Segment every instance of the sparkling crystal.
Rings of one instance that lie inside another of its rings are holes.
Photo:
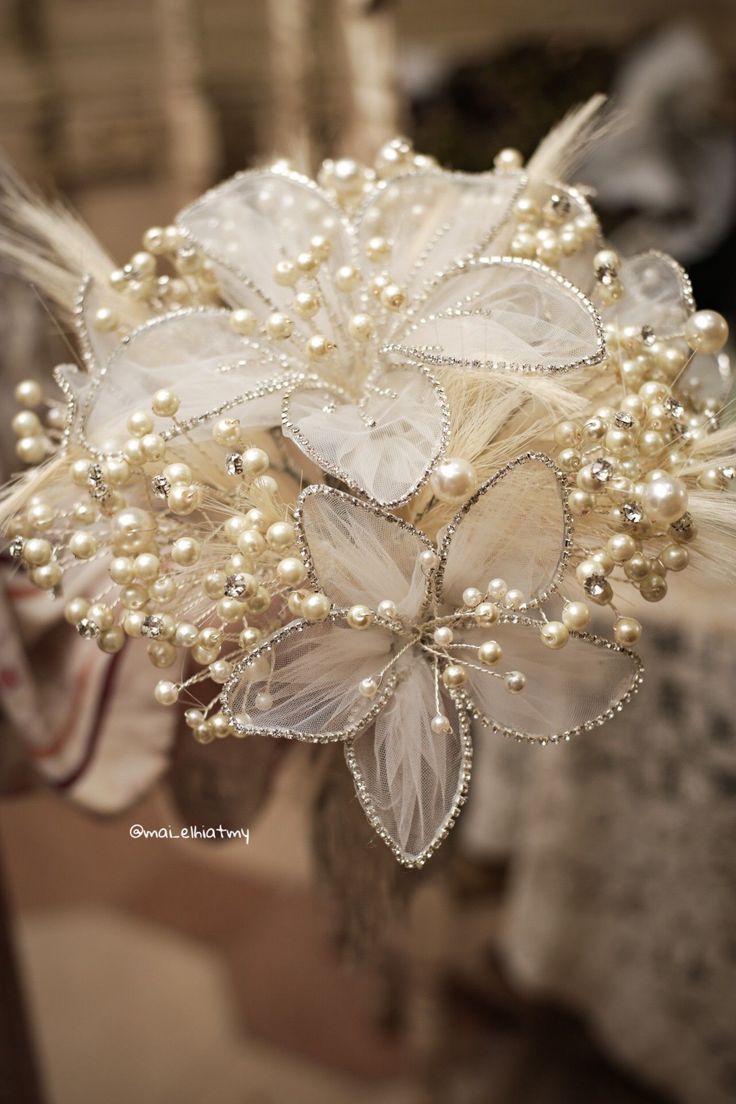
[[[630,524],[637,524],[641,522],[644,516],[643,510],[640,504],[635,501],[626,502],[621,505],[621,513],[626,522]]]
[[[92,464],[88,472],[87,480],[89,484],[94,485],[101,483],[104,479],[103,468],[98,464]]]
[[[225,583],[224,592],[227,597],[239,599],[247,594],[249,583],[249,577],[242,573],[232,575],[228,576]]]
[[[633,428],[635,421],[632,415],[625,411],[618,411],[614,418],[614,423],[617,428],[624,429],[629,429]]]
[[[731,481],[736,479],[736,468],[731,466],[727,466],[720,469],[721,473],[725,479]]]
[[[8,547],[8,552],[11,558],[15,560],[20,560],[22,556],[24,548],[24,541],[22,537],[16,536],[10,543]]]
[[[170,492],[171,486],[170,481],[162,474],[158,474],[153,477],[151,481],[151,489],[154,496],[160,498],[166,498]]]
[[[644,345],[651,346],[656,342],[656,335],[655,331],[651,325],[646,324],[641,327],[641,339]]]
[[[86,639],[96,639],[100,634],[100,628],[95,622],[90,619],[85,617],[78,622],[76,627],[79,635]]]
[[[226,456],[226,461],[225,459],[227,473],[234,476],[242,475],[244,470],[244,464],[242,455],[237,452],[232,452]]]
[[[556,214],[565,215],[565,216],[569,214],[571,210],[571,205],[569,197],[555,193],[550,196],[549,203],[550,207]]]
[[[672,397],[666,397],[662,404],[664,407],[673,418],[681,418],[684,414],[684,407],[678,400]]]
[[[689,512],[685,512],[681,517],[671,524],[671,528],[677,532],[686,533],[693,527],[693,517]]]
[[[145,616],[141,628],[141,635],[154,639],[161,636],[164,626],[164,621],[162,616],[158,614],[153,614]]]
[[[605,576],[596,574],[587,576],[583,585],[585,591],[590,597],[597,598],[602,597],[606,592],[609,585]]]
[[[603,484],[608,482],[614,474],[614,466],[610,461],[603,459],[598,459],[591,464],[590,469],[593,478],[599,483]]]

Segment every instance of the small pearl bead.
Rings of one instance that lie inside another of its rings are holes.
[[[304,598],[301,604],[302,615],[308,622],[320,622],[325,620],[329,616],[331,605],[329,598],[325,594],[319,593],[311,593]]]
[[[263,690],[256,695],[255,702],[256,708],[262,711],[270,710],[273,706],[274,702],[273,696],[270,692]]]
[[[118,319],[114,311],[107,307],[101,307],[94,313],[94,327],[100,332],[108,333],[113,331],[116,327],[118,323]]]
[[[237,546],[239,551],[245,555],[257,558],[264,554],[266,547],[265,537],[256,530],[247,529],[238,537]]]
[[[274,279],[277,284],[281,286],[293,286],[299,278],[299,273],[292,262],[285,260],[281,260],[275,265],[274,272]]]
[[[346,265],[338,268],[335,274],[335,283],[339,290],[343,292],[351,292],[357,290],[360,284],[360,272],[351,266]]]
[[[660,554],[659,558],[666,570],[671,571],[678,572],[685,569],[688,565],[689,561],[689,551],[682,545],[673,544],[666,547]]]
[[[665,597],[668,588],[665,576],[653,571],[643,579],[640,584],[640,593],[645,600],[652,602],[660,601]]]
[[[444,648],[450,645],[454,638],[453,630],[448,626],[438,626],[433,633],[433,642],[440,647]]]
[[[523,591],[517,588],[510,588],[507,592],[503,600],[506,608],[516,610],[520,609],[524,605],[525,597]]]
[[[160,704],[166,706],[174,705],[178,701],[179,691],[176,684],[168,680],[160,680],[156,685],[154,692],[155,700]]]
[[[354,629],[361,630],[367,629],[374,622],[374,613],[370,608],[364,605],[355,605],[348,611],[346,619],[349,626]]]
[[[481,663],[485,665],[492,665],[498,662],[502,656],[502,647],[494,640],[486,640],[478,647],[478,658]]]
[[[612,536],[607,543],[607,552],[611,560],[615,563],[623,563],[630,559],[637,550],[637,544],[633,537],[628,534],[623,533],[619,533]]]
[[[245,308],[240,308],[232,311],[229,319],[229,323],[234,332],[242,336],[249,336],[255,331],[257,324],[257,320],[253,312]]]
[[[374,676],[368,676],[360,681],[358,688],[360,695],[366,698],[371,698],[375,696],[379,688],[379,682]]]
[[[319,360],[328,356],[335,348],[334,344],[323,334],[314,334],[307,340],[306,347],[307,356],[312,360]]]
[[[390,283],[381,291],[381,301],[384,306],[391,310],[398,311],[406,304],[407,298],[407,294],[405,290],[396,284]]]
[[[568,642],[569,636],[569,632],[567,626],[561,621],[549,621],[542,626],[540,630],[540,635],[543,642],[548,648],[555,650],[562,648]]]
[[[439,563],[439,559],[436,553],[431,549],[424,549],[419,555],[419,562],[424,573],[427,574],[435,570]]]
[[[482,600],[483,596],[480,590],[475,587],[468,587],[463,591],[462,598],[464,606],[472,609],[478,606]]]
[[[293,322],[284,314],[280,312],[274,312],[268,318],[266,322],[266,330],[269,337],[275,340],[285,340],[289,338],[293,331]]]
[[[497,601],[502,600],[506,595],[508,588],[507,583],[501,578],[496,577],[490,580],[487,590],[489,597]]]
[[[568,630],[582,630],[587,626],[591,619],[591,612],[588,606],[582,601],[574,601],[566,604],[562,613],[562,619],[563,623]]]
[[[592,510],[594,503],[592,495],[588,492],[580,489],[573,489],[568,496],[568,505],[573,515],[578,516],[584,516]]]
[[[59,564],[53,561],[33,569],[31,576],[32,580],[40,589],[53,589],[60,584],[62,577],[62,570]]]
[[[51,559],[53,549],[49,541],[42,538],[31,538],[25,542],[22,553],[23,559],[26,563],[35,566],[42,566],[48,563]]]
[[[225,417],[220,419],[214,424],[213,431],[213,437],[216,442],[224,447],[235,448],[241,443],[241,428],[238,419]]]
[[[490,602],[483,601],[474,608],[474,616],[477,623],[481,625],[491,625],[498,621],[500,614],[499,608]]]
[[[102,631],[98,639],[98,646],[100,650],[107,654],[115,654],[122,650],[125,643],[125,634],[121,626],[117,625],[112,625]]]
[[[284,551],[293,545],[296,538],[294,528],[290,523],[281,521],[273,524],[268,528],[266,535],[266,542],[269,548],[276,551]]]
[[[17,384],[14,390],[14,397],[19,404],[26,407],[31,407],[39,405],[43,397],[42,387],[34,380],[26,379]]]
[[[150,415],[145,411],[137,411],[130,415],[126,423],[128,431],[135,437],[140,438],[152,432],[154,427],[153,421]]]
[[[64,615],[67,622],[72,625],[76,625],[82,618],[86,617],[89,609],[89,602],[84,597],[76,597],[71,599],[65,604]]]
[[[678,519],[686,512],[688,501],[688,493],[685,485],[681,480],[671,477],[665,476],[645,485],[643,496],[643,505],[648,516],[654,521],[666,524],[672,523]]]
[[[194,730],[194,737],[197,742],[201,744],[210,744],[215,738],[215,733],[209,721],[203,721],[202,723],[198,724]]]
[[[46,441],[44,437],[40,436],[27,436],[19,439],[15,447],[15,451],[18,458],[23,462],[29,464],[37,464],[44,460],[46,453]]]
[[[176,645],[180,647],[191,648],[198,642],[199,631],[194,624],[186,622],[180,622],[176,627],[173,640]]]
[[[12,420],[12,428],[15,434],[19,437],[28,437],[33,436],[41,432],[42,428],[40,420],[37,414],[31,410],[24,410],[17,413]]]
[[[179,408],[180,404],[180,400],[174,392],[168,389],[160,389],[154,393],[152,401],[152,410],[154,414],[158,416],[167,417],[175,415]]]
[[[171,489],[167,499],[169,510],[179,516],[186,516],[197,510],[202,505],[202,489],[199,485],[179,483],[174,485]]]
[[[494,158],[494,168],[500,171],[506,171],[515,170],[521,168],[523,164],[523,158],[520,152],[513,148],[504,148],[497,153]]]
[[[363,342],[369,341],[373,333],[374,328],[373,321],[370,315],[360,313],[355,315],[350,319],[349,326],[349,331],[351,335],[355,340]]]
[[[445,686],[449,689],[455,689],[459,688],[465,684],[467,680],[467,670],[463,665],[454,663],[447,666],[442,673],[442,679]]]
[[[230,675],[232,670],[232,666],[226,659],[219,659],[210,665],[209,670],[210,676],[214,682],[221,685],[225,683]]]
[[[87,560],[95,555],[97,548],[97,544],[95,538],[89,532],[77,532],[71,538],[69,542],[69,549],[74,557],[81,560]]]
[[[197,562],[201,555],[201,547],[198,541],[189,537],[180,537],[173,543],[171,551],[171,556],[175,563],[181,566],[191,566]]]
[[[449,733],[451,730],[451,725],[449,719],[446,715],[438,713],[432,719],[430,723],[431,731],[436,735],[443,735]]]
[[[306,567],[302,560],[296,557],[287,557],[279,562],[276,571],[279,581],[283,584],[289,586],[297,586],[301,584],[306,577],[307,572]]]
[[[294,308],[301,318],[308,319],[314,317],[318,312],[320,308],[320,302],[317,296],[312,292],[300,292],[295,296],[294,303]]]
[[[723,316],[712,310],[702,310],[694,313],[687,320],[684,331],[684,337],[691,349],[701,353],[718,353],[724,346],[728,338],[728,325]]]
[[[651,569],[651,561],[642,552],[636,552],[624,565],[624,570],[627,577],[635,581],[644,579],[649,573]]]
[[[243,455],[243,459],[244,471],[249,475],[254,476],[258,476],[266,472],[270,465],[270,460],[268,455],[263,449],[255,447],[247,448]]]
[[[452,503],[464,500],[475,486],[477,477],[473,466],[467,461],[461,458],[445,458],[436,467],[431,478],[432,487],[435,494],[440,500]]]
[[[507,691],[514,693],[519,693],[526,687],[526,676],[520,671],[509,671],[504,676],[504,681]]]
[[[372,261],[377,262],[387,257],[391,249],[390,244],[384,237],[376,236],[368,240],[365,246],[365,252],[368,258]]]
[[[640,623],[634,617],[619,617],[614,624],[614,635],[616,642],[624,646],[630,646],[638,642],[640,638],[642,629]]]
[[[379,602],[376,608],[377,616],[386,620],[395,620],[398,612],[395,602],[389,599],[384,599]]]

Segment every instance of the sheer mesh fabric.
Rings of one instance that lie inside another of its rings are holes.
[[[374,608],[384,598],[395,602],[400,613],[411,620],[417,616],[424,602],[427,584],[418,559],[422,550],[428,546],[415,531],[391,516],[378,513],[351,496],[334,491],[305,492],[301,500],[301,525],[316,575],[323,589],[337,605],[346,606],[361,603]]]
[[[360,797],[368,813],[376,815],[406,861],[416,861],[439,836],[459,796],[463,755],[463,745],[456,716],[452,716],[453,727],[450,732],[437,735],[431,731],[430,722],[435,710],[432,668],[420,655],[413,655],[405,677],[373,726],[353,739],[352,748],[355,758],[354,775],[367,786],[368,798]],[[444,707],[449,716],[453,711],[446,702]]]
[[[484,592],[492,578],[503,578],[509,587],[521,589],[527,602],[547,589],[557,573],[565,538],[565,525],[560,486],[554,471],[539,460],[529,459],[500,475],[463,514],[453,534],[447,538],[442,550],[447,549],[441,596],[443,604],[456,608],[462,605],[462,594],[465,587],[474,586]]]
[[[494,639],[500,644],[504,654],[494,669],[501,673],[511,670],[522,671],[527,679],[525,688],[518,694],[509,693],[501,679],[469,667],[466,691],[481,712],[500,727],[542,738],[558,735],[598,718],[618,702],[633,688],[638,667],[628,654],[592,644],[589,640],[571,636],[566,646],[552,653],[541,641],[538,622],[534,624],[497,624],[484,629],[454,630],[457,644],[472,644],[475,649],[485,640]],[[457,648],[457,655],[477,664],[471,648]]]
[[[593,258],[601,247],[601,240],[599,234],[594,234],[582,242],[574,253],[569,256],[562,255],[555,266],[556,270],[587,294],[591,294],[596,286],[594,273]],[[596,217],[587,201],[576,192],[559,184],[542,181],[530,185],[529,192],[541,209],[547,207],[555,196],[560,197],[568,207],[563,221],[568,223],[579,217]]]
[[[287,399],[285,433],[292,438],[322,467],[379,503],[392,505],[408,498],[423,479],[442,445],[444,417],[442,402],[430,380],[419,370],[396,368],[381,374],[376,386],[389,394],[367,393],[368,401],[361,406],[336,400],[332,405],[325,391],[301,387]]]
[[[708,354],[701,353],[694,356],[682,374],[678,382],[678,388],[685,392],[695,394],[702,400],[714,399],[724,403],[728,397],[733,383],[733,375],[730,359],[726,353]]]
[[[353,258],[339,213],[319,190],[304,183],[271,172],[252,172],[236,177],[212,191],[181,214],[178,222],[220,267],[218,272],[226,294],[233,303],[253,308],[261,317],[267,309],[279,309],[291,314],[293,305],[293,288],[278,285],[274,279],[275,265],[282,260],[292,261],[308,248],[313,235],[329,234],[332,245],[331,254],[317,273],[317,286],[330,311],[346,320],[350,303],[332,289],[332,276],[339,266],[351,262]],[[323,308],[313,319],[316,331],[332,332],[328,315]],[[295,317],[294,326],[307,337],[311,331]]]
[[[624,292],[621,300],[606,312],[606,321],[615,321],[622,326],[630,325],[640,327],[647,325],[653,328],[658,337],[669,337],[681,332],[684,324],[692,309],[685,291],[684,276],[678,264],[669,256],[655,252],[645,252],[621,260],[620,277]]]
[[[226,311],[205,310],[186,314],[173,315],[137,330],[125,344],[119,344],[97,389],[86,425],[87,437],[96,447],[111,451],[121,447],[127,438],[126,415],[135,411],[149,409],[151,395],[159,388],[171,387],[182,400],[176,417],[180,421],[199,416],[253,388],[265,380],[278,376],[282,370],[278,361],[264,351],[252,348],[230,328]],[[278,423],[280,414],[280,398],[274,397],[270,405],[268,424]]]
[[[398,346],[421,359],[424,351],[444,362],[475,362],[489,366],[549,370],[573,367],[601,353],[600,340],[592,307],[550,272],[518,262],[500,260],[468,265],[463,271],[449,275],[433,290],[421,307],[421,317],[396,338]]]
[[[391,276],[413,296],[421,291],[424,284],[451,266],[486,247],[507,218],[520,185],[520,176],[512,173],[495,175],[489,174],[474,176],[429,172],[407,176],[391,181],[368,206],[360,224],[360,238],[364,242],[376,234],[386,237],[392,244],[390,266]]]
[[[115,330],[109,331],[100,330],[94,323],[95,314],[101,308],[110,306],[110,294],[102,295],[97,285],[91,277],[86,277],[80,289],[80,303],[81,309],[77,325],[80,333],[82,349],[88,362],[88,368],[92,371],[98,370],[109,359],[119,342],[120,338]]]
[[[330,622],[304,626],[301,621],[283,630],[270,646],[263,646],[255,653],[255,669],[251,672],[244,666],[236,685],[226,692],[228,709],[246,726],[266,730],[273,735],[292,736],[309,740],[344,738],[345,731],[358,723],[375,704],[358,693],[358,685],[361,680],[380,671],[388,660],[393,638],[389,632],[375,626],[361,632]],[[255,699],[264,691],[272,696],[270,708],[260,708]],[[257,657],[266,657],[266,663]]]

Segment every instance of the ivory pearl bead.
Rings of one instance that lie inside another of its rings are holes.
[[[431,731],[436,735],[445,735],[451,731],[451,725],[447,716],[439,713],[432,718],[430,725]]]
[[[115,654],[122,650],[125,643],[125,634],[121,626],[117,625],[113,625],[103,630],[98,638],[98,646],[100,650],[107,654]]]
[[[14,396],[17,402],[25,407],[32,407],[40,404],[43,397],[42,387],[34,380],[27,379],[22,381],[17,384],[14,390]]]
[[[677,520],[686,512],[688,501],[688,493],[685,484],[679,479],[665,475],[645,485],[643,493],[643,505],[647,514],[653,521],[665,524],[669,524]]]
[[[76,559],[83,560],[87,560],[93,557],[97,550],[97,542],[92,534],[85,532],[75,532],[69,540],[69,550]]]
[[[263,690],[256,695],[255,702],[256,708],[262,711],[268,711],[273,707],[274,701],[273,695],[269,691]]]
[[[419,555],[419,560],[423,571],[428,574],[434,570],[438,565],[439,559],[436,553],[431,549],[424,549]]]
[[[653,571],[643,579],[640,584],[640,593],[645,600],[652,602],[660,601],[665,597],[668,588],[665,576]]]
[[[591,619],[591,612],[588,606],[584,602],[578,601],[573,601],[566,604],[561,615],[563,623],[568,630],[574,630],[578,631],[584,629],[589,623]]]
[[[461,458],[445,458],[436,467],[431,478],[432,488],[435,494],[440,500],[452,503],[464,500],[476,484],[476,474],[472,465],[467,461]]]
[[[287,522],[280,521],[273,524],[269,527],[265,535],[266,543],[270,549],[277,551],[284,551],[294,544],[296,537],[294,527]]]
[[[224,447],[234,449],[241,443],[241,428],[238,419],[225,417],[217,420],[213,428],[213,437],[216,442]]]
[[[351,335],[356,341],[365,342],[369,341],[373,334],[374,326],[372,318],[368,314],[360,313],[355,315],[350,319],[349,326],[349,331]]]
[[[176,627],[174,634],[173,641],[176,646],[189,648],[194,647],[198,640],[199,632],[196,625],[186,622],[180,622]]]
[[[255,331],[257,324],[257,320],[253,312],[245,308],[239,308],[232,312],[229,319],[230,326],[234,332],[242,336],[249,336]]]
[[[12,420],[12,428],[15,434],[19,437],[30,437],[40,433],[42,428],[40,420],[37,414],[31,410],[22,410],[15,415]]]
[[[173,417],[178,411],[180,404],[180,400],[174,392],[168,389],[160,389],[153,395],[152,406],[152,410],[155,415],[163,417]]]
[[[156,685],[154,692],[155,700],[160,704],[166,706],[174,705],[178,701],[179,691],[176,684],[168,680],[160,680]],[[187,715],[191,712],[187,710]]]
[[[24,561],[30,565],[34,566],[42,566],[49,563],[51,559],[53,549],[49,541],[42,538],[30,538],[24,543],[22,554]]]
[[[263,449],[256,447],[252,447],[245,450],[243,454],[243,460],[244,470],[248,475],[256,477],[261,475],[267,471],[270,464],[270,460],[268,455]]]
[[[462,598],[464,606],[473,609],[479,605],[482,600],[483,596],[480,590],[475,587],[468,587],[463,590]]]
[[[445,686],[449,689],[457,689],[463,686],[467,680],[467,670],[462,664],[450,664],[442,671],[442,679]]]
[[[548,621],[540,628],[540,635],[543,642],[548,648],[555,650],[562,648],[567,644],[569,637],[569,631],[565,624],[561,621]]]
[[[231,674],[232,666],[226,659],[219,659],[210,665],[209,672],[210,676],[214,682],[221,685],[225,683]]]
[[[266,330],[269,337],[274,340],[285,340],[289,338],[293,331],[293,322],[284,314],[280,312],[274,312],[268,318],[266,322]]]
[[[58,586],[61,582],[63,573],[59,564],[55,561],[51,561],[32,570],[31,577],[32,580],[39,588],[51,590]]]
[[[146,411],[137,411],[130,415],[126,423],[128,431],[132,434],[133,437],[141,438],[153,431],[154,425],[151,417]]]
[[[75,625],[86,616],[89,608],[89,602],[84,597],[76,597],[69,600],[65,605],[64,614],[66,621],[70,624]]]
[[[495,664],[502,658],[502,649],[496,640],[486,640],[478,647],[478,658],[481,663],[488,666]]]
[[[519,693],[526,687],[526,676],[520,671],[509,671],[504,676],[504,682],[507,690],[513,693]]]
[[[379,601],[379,602],[376,608],[377,615],[381,618],[389,621],[396,619],[398,614],[397,607],[394,601],[390,599],[386,599]]]
[[[16,444],[15,449],[16,454],[21,461],[28,464],[36,464],[41,462],[46,456],[46,439],[41,436],[28,436],[20,438]]]
[[[349,626],[354,629],[359,630],[368,629],[374,620],[374,612],[367,606],[358,604],[351,607],[347,614],[346,619]]]
[[[631,535],[623,533],[618,533],[609,538],[607,545],[607,551],[610,558],[614,563],[623,563],[630,559],[637,550],[637,543]]]
[[[297,586],[301,584],[306,577],[307,572],[306,567],[302,560],[296,557],[287,557],[279,562],[276,571],[279,581],[283,584],[289,586]]]
[[[702,310],[696,312],[689,317],[684,327],[684,337],[691,349],[700,353],[718,353],[724,346],[728,338],[728,325],[724,317],[715,311],[707,310]]]
[[[196,511],[202,505],[202,488],[196,484],[178,483],[171,487],[167,499],[168,506],[171,512],[179,516],[186,516]]]
[[[640,623],[634,617],[619,617],[614,624],[614,637],[616,642],[624,646],[630,646],[638,642],[640,638],[642,629]]]
[[[331,605],[329,598],[324,593],[310,593],[303,600],[301,604],[302,615],[308,622],[320,622],[325,620],[329,616]]]
[[[193,538],[187,537],[181,537],[176,539],[172,545],[171,556],[174,562],[180,566],[191,566],[197,562],[201,555],[201,547],[198,541]]]
[[[495,577],[488,583],[487,591],[490,598],[497,601],[502,600],[506,595],[508,588],[507,584],[503,578]]]
[[[379,682],[374,676],[368,676],[360,681],[358,687],[359,693],[366,698],[371,698],[375,696],[379,688]]]
[[[484,601],[475,607],[474,614],[476,622],[481,625],[490,625],[496,623],[500,616],[500,612],[497,606],[490,602]]]
[[[454,636],[452,629],[448,626],[438,626],[433,633],[433,641],[438,647],[445,648],[449,646],[453,642]]]
[[[662,564],[667,571],[679,572],[687,567],[689,562],[689,552],[683,545],[673,544],[664,548],[659,557]]]

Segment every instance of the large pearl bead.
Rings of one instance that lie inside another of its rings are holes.
[[[685,338],[690,348],[697,352],[706,353],[718,353],[726,343],[729,331],[727,322],[720,313],[710,310],[702,310],[696,312],[689,317],[685,326],[684,333]]]
[[[460,664],[449,664],[444,670],[442,674],[442,679],[445,686],[449,689],[457,689],[464,685],[467,680],[467,671],[465,667]]]
[[[688,501],[688,494],[686,486],[681,480],[671,477],[661,477],[646,485],[643,492],[643,502],[645,510],[650,519],[660,523],[669,524],[680,518],[686,512]]]
[[[562,613],[562,622],[568,630],[582,630],[587,626],[591,619],[591,612],[588,606],[584,602],[578,601],[572,601],[565,606]]]
[[[562,648],[567,643],[569,636],[568,627],[561,621],[549,621],[543,625],[540,631],[540,635],[543,642],[548,648],[555,650]]]
[[[434,493],[440,500],[448,502],[458,502],[465,499],[476,484],[476,474],[472,465],[467,461],[461,458],[445,458],[437,466],[432,476],[431,482]]]

